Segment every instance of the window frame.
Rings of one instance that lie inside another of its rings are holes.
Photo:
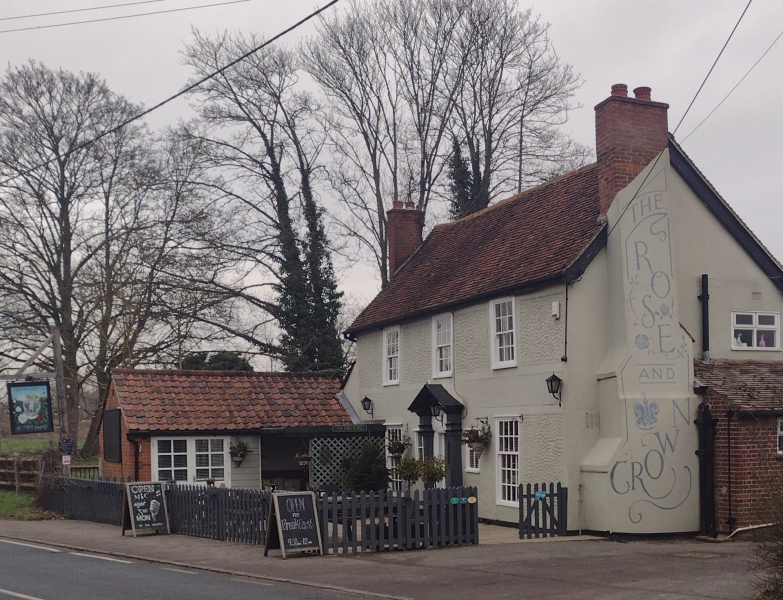
[[[212,440],[222,440],[223,446],[223,467],[210,465],[210,476],[212,468],[223,468],[224,478],[215,480],[229,489],[231,485],[231,476],[232,464],[230,458],[230,436],[200,435],[193,435],[181,436],[167,436],[153,437],[151,441],[151,476],[154,481],[160,481],[159,450],[159,442],[172,441],[172,457],[173,453],[173,442],[184,440],[186,444],[186,450],[184,454],[187,458],[187,463],[184,468],[187,472],[187,478],[178,482],[191,485],[206,485],[206,479],[196,479],[197,469],[202,467],[197,467],[196,454],[205,454],[201,452],[196,452],[196,440],[210,440],[210,456],[219,452],[211,452]],[[172,465],[170,469],[165,467],[161,470],[171,470],[173,475],[174,468],[172,459]]]
[[[499,415],[495,417],[495,438],[496,442],[492,445],[495,447],[496,469],[496,505],[505,506],[519,508],[519,488],[521,468],[522,424],[523,420],[520,415]],[[513,486],[513,495],[517,500],[508,500],[503,498],[503,494],[504,484],[502,480],[503,466],[503,456],[516,456],[516,465],[515,482]],[[501,436],[501,422],[516,422],[516,452],[502,451],[502,437],[509,437],[507,436]]]
[[[783,418],[778,418],[777,421],[777,456],[783,456],[783,449],[782,445],[783,437]]]
[[[780,321],[781,312],[771,311],[746,310],[732,310],[730,326],[731,346],[731,351],[744,351],[777,352],[781,351],[780,332],[781,328]],[[764,347],[754,346],[737,346],[734,334],[736,329],[752,330],[753,334],[754,345],[756,343],[758,330],[767,331],[774,330],[775,334],[775,346]],[[736,325],[736,315],[752,315],[753,319],[753,324],[749,325]],[[773,316],[775,319],[775,325],[771,326],[767,325],[758,325],[758,316]]]
[[[454,368],[454,322],[453,313],[444,313],[433,316],[431,322],[432,348],[432,375],[433,379],[453,377]],[[438,321],[447,318],[449,323],[449,340],[448,344],[439,345],[437,337],[437,327]],[[445,371],[439,371],[440,362],[438,354],[438,350],[443,347],[449,347],[449,369]]]
[[[400,326],[384,327],[382,340],[383,372],[383,386],[399,385],[401,380],[401,357],[402,353],[401,340],[401,331]],[[388,333],[397,332],[397,352],[396,356],[397,360],[397,379],[389,379],[388,359],[395,355],[388,355]]]
[[[516,367],[518,354],[517,343],[518,336],[516,331],[517,327],[515,300],[515,296],[513,296],[496,299],[489,301],[489,328],[491,359],[491,366],[492,370],[496,370]],[[499,352],[498,335],[496,328],[495,306],[506,302],[510,302],[511,312],[511,329],[505,333],[511,333],[512,337],[512,342],[511,347],[513,354],[513,359],[504,361],[499,360]]]
[[[386,465],[389,470],[389,490],[395,492],[402,492],[404,483],[401,478],[397,477],[396,469],[397,465],[397,461],[389,452],[387,443],[393,439],[402,439],[404,434],[402,424],[386,424],[385,428],[384,443],[384,451],[386,459]]]
[[[476,458],[475,462],[476,466],[472,466],[472,459],[475,455],[474,450],[467,444],[465,444],[466,451],[465,462],[465,473],[480,473],[481,466],[480,457]]]

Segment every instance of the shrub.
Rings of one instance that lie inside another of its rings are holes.
[[[348,489],[358,491],[379,491],[388,489],[390,474],[385,462],[385,456],[377,447],[370,442],[364,442],[360,454],[356,458],[349,460],[345,466],[345,481]]]

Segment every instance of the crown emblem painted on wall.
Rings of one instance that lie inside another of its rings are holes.
[[[654,401],[649,404],[645,393],[642,393],[643,402],[634,404],[633,410],[636,418],[636,426],[644,430],[652,429],[657,423],[657,415],[659,411],[658,403]]]

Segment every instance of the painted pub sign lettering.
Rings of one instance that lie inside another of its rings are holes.
[[[7,384],[10,416],[11,434],[20,434],[41,433],[54,431],[52,404],[49,381],[36,381],[35,382],[11,383]]]
[[[670,221],[670,199],[667,182],[668,169],[662,168],[633,199],[622,217],[621,228],[624,270],[625,312],[628,351],[617,382],[625,405],[625,441],[609,472],[611,489],[625,509],[626,519],[643,530],[648,520],[665,518],[676,528],[689,528],[686,523],[697,497],[695,477],[699,474],[695,462],[695,430],[692,426],[692,404],[689,387],[692,380],[691,341],[679,326]]]

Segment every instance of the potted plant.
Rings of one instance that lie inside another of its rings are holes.
[[[486,448],[490,444],[491,438],[491,430],[488,423],[484,423],[479,427],[473,426],[463,431],[462,438],[464,443],[471,447],[478,459],[482,455]]]
[[[230,444],[229,451],[232,460],[237,467],[241,466],[242,463],[248,454],[252,452],[248,443],[242,440],[238,440],[234,443]]]
[[[395,470],[398,477],[407,484],[407,488],[408,490],[419,480],[421,471],[421,461],[418,460],[412,457],[402,457],[397,464]]]
[[[389,439],[387,442],[387,449],[390,455],[397,460],[399,460],[405,452],[411,445],[411,437],[407,434],[403,434],[400,439]]]
[[[437,456],[428,456],[420,461],[419,469],[420,477],[427,487],[431,487],[438,482],[442,480],[446,476],[447,468],[447,463],[445,459]]]

